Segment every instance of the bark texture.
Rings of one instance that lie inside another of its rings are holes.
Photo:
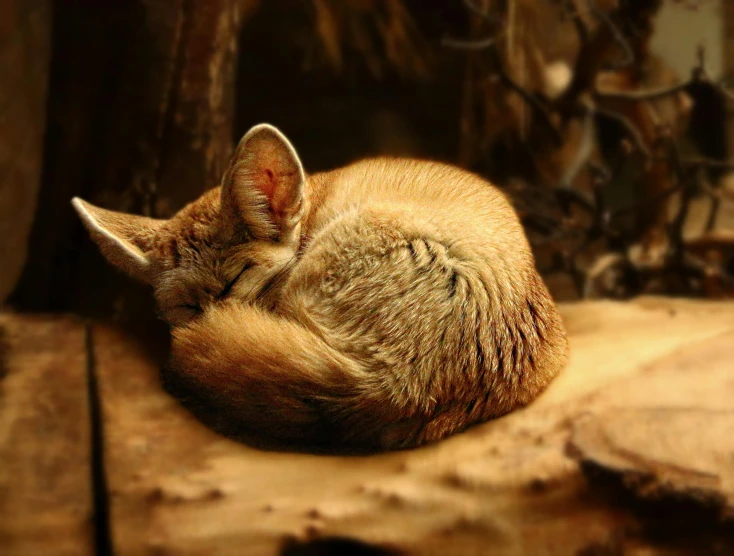
[[[165,218],[210,187],[216,186],[228,161],[233,141],[234,85],[239,25],[259,3],[255,0],[215,0],[203,2],[145,0],[140,2],[94,3],[72,0],[55,12],[53,53],[44,181],[30,247],[32,255],[12,302],[30,310],[76,310],[100,316],[118,315],[127,318],[150,314],[147,294],[142,294],[103,263],[85,236],[69,204],[75,194],[107,208]]]
[[[51,35],[51,2],[47,0],[6,0],[0,4],[0,305],[4,302],[20,277],[26,258],[28,237],[31,229],[41,175],[43,142],[45,126],[46,101]]]

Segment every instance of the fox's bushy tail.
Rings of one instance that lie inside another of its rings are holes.
[[[188,327],[174,330],[171,363],[172,382],[182,387],[187,397],[192,398],[199,410],[220,425],[220,429],[270,444],[300,445],[329,448],[336,444],[350,443],[368,449],[369,444],[382,444],[379,432],[390,419],[383,404],[375,403],[375,389],[370,383],[370,376],[356,361],[332,348],[316,334],[298,323],[253,307],[230,305],[210,310],[200,319]]]

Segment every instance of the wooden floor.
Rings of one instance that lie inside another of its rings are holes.
[[[630,303],[597,302],[563,306],[563,314],[572,340],[572,362],[536,404],[432,446],[411,451],[356,458],[265,452],[222,438],[204,427],[159,387],[157,370],[140,346],[113,328],[86,325],[72,319],[0,315],[0,555],[113,553],[117,555],[306,554],[560,554],[734,554],[734,304],[646,298]]]

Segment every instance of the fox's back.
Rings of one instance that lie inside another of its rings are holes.
[[[505,412],[535,397],[565,359],[565,337],[557,312],[536,272],[520,223],[503,195],[486,182],[466,172],[436,163],[382,159],[364,161],[333,173],[315,176],[314,198],[307,230],[310,238],[284,289],[277,311],[306,325],[333,347],[360,362],[375,380],[370,391],[391,402],[402,415],[407,410],[423,416],[437,411],[455,427],[457,420],[470,422]],[[443,421],[435,425],[439,437]]]
[[[407,159],[376,158],[363,160],[341,169],[316,175],[310,179],[312,191],[312,206],[307,228],[310,233],[315,233],[347,212],[379,207],[389,212],[392,206],[398,222],[407,223],[411,217],[421,217],[425,225],[434,224],[441,233],[457,242],[468,242],[481,249],[500,250],[506,253],[509,245],[513,254],[528,259],[529,247],[517,216],[507,199],[497,188],[475,175],[453,166],[435,162]]]

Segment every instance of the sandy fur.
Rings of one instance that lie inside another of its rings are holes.
[[[172,373],[178,385],[239,432],[286,443],[362,449],[404,448],[433,441],[531,402],[564,366],[569,348],[560,317],[537,271],[519,220],[504,196],[486,181],[452,166],[407,159],[374,159],[309,177],[294,186],[294,151],[279,148],[266,137],[267,157],[259,157],[241,145],[232,166],[247,164],[247,181],[241,181],[242,168],[225,176],[222,193],[215,189],[181,211],[176,217],[139,233],[147,242],[139,248],[155,273],[150,279],[162,312],[173,326]],[[267,204],[271,198],[280,199],[278,213]],[[239,221],[238,210],[247,212]]]

